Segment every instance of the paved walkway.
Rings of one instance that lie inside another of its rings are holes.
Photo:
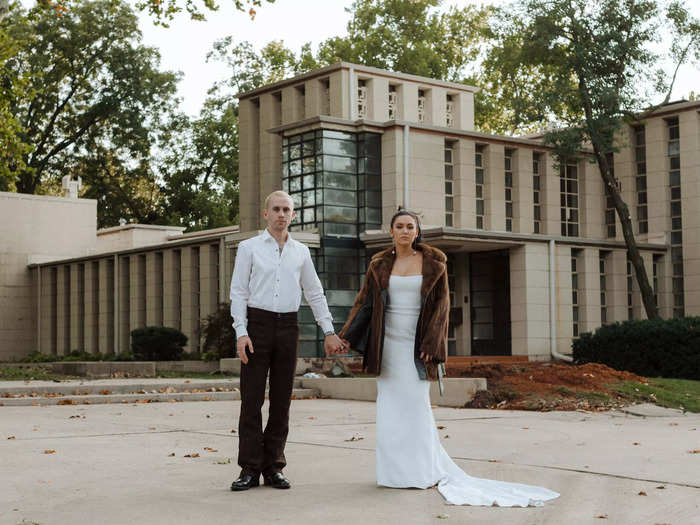
[[[700,449],[700,415],[661,411],[647,417],[615,412],[608,413],[554,412],[546,413],[435,408],[435,414],[445,448],[471,475],[542,485],[560,492],[563,496],[541,508],[515,509],[446,506],[436,490],[395,490],[374,486],[375,404],[367,402],[316,399],[293,401],[286,473],[294,484],[290,491],[262,487],[243,493],[231,493],[228,486],[239,470],[235,465],[237,402],[190,402],[111,405],[0,407],[0,524],[254,524],[473,524],[555,525],[582,524],[700,524],[700,454],[691,451]]]

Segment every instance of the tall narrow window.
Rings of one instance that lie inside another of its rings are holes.
[[[658,307],[659,280],[660,266],[662,258],[662,255],[658,254],[653,254],[653,289],[655,304]]]
[[[506,149],[504,161],[505,167],[505,219],[506,231],[513,232],[513,200],[512,196],[513,192],[513,149]]]
[[[646,161],[645,130],[644,126],[634,127],[635,158],[636,172],[637,213],[638,233],[643,234],[648,232],[647,186]]]
[[[388,116],[389,120],[396,120],[398,117],[398,94],[395,85],[389,85],[388,98]]]
[[[418,121],[421,122],[425,121],[425,106],[426,98],[424,90],[418,90],[418,100],[417,105]]]
[[[560,166],[560,182],[561,216],[561,236],[577,237],[579,234],[579,219],[578,196],[578,165],[574,162],[568,162]]]
[[[445,179],[444,183],[445,187],[445,225],[450,227],[454,225],[453,215],[454,213],[454,185],[453,171],[454,143],[450,141],[445,141],[444,160],[444,169]]]
[[[540,171],[542,154],[539,152],[533,152],[533,233],[541,233],[541,195],[540,191],[541,185]]]
[[[484,156],[484,146],[480,145],[476,145],[475,162],[475,167],[476,213],[476,229],[484,229],[484,198],[483,194],[484,184],[484,164],[483,160]]]
[[[572,249],[571,256],[571,268],[572,290],[572,323],[573,337],[579,337],[579,332],[580,313],[579,304],[579,285],[578,264],[578,260],[581,250],[579,249]]]
[[[606,184],[605,189],[605,218],[606,234],[608,238],[612,238],[616,237],[616,220],[615,222],[616,213],[611,189]],[[615,181],[618,186],[618,190],[620,189],[619,182],[615,177],[614,166],[614,156],[612,152],[607,155],[607,160],[609,167],[611,176]]]
[[[446,115],[445,122],[447,127],[454,127],[454,106],[453,95],[448,94],[446,97]]]
[[[609,252],[605,251],[600,251],[599,254],[600,292],[601,318],[601,324],[605,325],[608,321],[607,317],[607,263]]]
[[[633,278],[633,271],[631,262],[628,257],[626,264],[627,295],[628,317],[630,320],[634,319],[633,294],[634,285]]]
[[[363,119],[367,118],[368,98],[368,91],[366,81],[362,79],[358,79],[357,104],[357,119]]]
[[[321,80],[321,115],[331,115],[330,90],[330,80],[328,79]]]
[[[666,121],[668,129],[668,151],[671,221],[671,254],[673,271],[672,276],[673,311],[674,317],[684,317],[684,276],[682,236],[681,174],[680,165],[680,146],[679,121],[676,117]]]

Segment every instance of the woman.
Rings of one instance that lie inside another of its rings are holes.
[[[441,445],[430,405],[429,381],[438,379],[438,368],[446,360],[449,307],[449,293],[445,255],[439,250],[421,242],[419,218],[412,212],[401,210],[392,217],[390,232],[394,246],[372,256],[364,282],[340,336],[353,348],[363,352],[363,369],[378,375],[376,469],[377,485],[398,488],[428,488],[436,485],[449,504],[464,505],[539,506],[545,501],[557,497],[557,493],[543,488],[471,477],[462,471],[450,458]]]

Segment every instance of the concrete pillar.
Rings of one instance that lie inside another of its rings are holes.
[[[700,176],[700,118],[696,111],[688,111],[679,114],[682,213],[684,278],[684,289],[685,315],[700,315]]]
[[[476,213],[475,158],[475,149],[476,145],[474,141],[469,139],[464,138],[457,141],[454,148],[454,174],[455,210],[454,215],[455,223],[455,227],[461,228],[472,229],[476,229]]]
[[[403,179],[404,165],[403,143],[404,131],[402,127],[395,127],[386,130],[381,139],[381,163],[382,219],[383,228],[388,231],[390,218],[397,210],[399,205],[403,205],[403,195],[404,183]]]
[[[467,92],[461,92],[453,95],[453,99],[455,106],[455,128],[460,130],[473,131],[474,129],[474,97],[473,93]]]
[[[180,329],[181,303],[181,249],[169,249],[163,251],[163,325],[168,327]]]
[[[418,85],[410,82],[403,82],[397,87],[398,97],[399,115],[402,120],[410,122],[418,122],[418,112],[417,108],[418,104]]]
[[[146,256],[146,326],[163,326],[163,252],[149,251]]]
[[[130,296],[130,330],[146,327],[146,295],[147,291],[146,268],[146,263],[145,256],[140,254],[136,254],[129,257],[130,275],[130,286],[129,290]]]
[[[510,266],[510,287],[512,355],[527,355],[530,360],[548,360],[550,355],[549,324],[549,272],[548,245],[544,243],[531,243],[509,250]]]
[[[349,110],[349,88],[348,83],[349,71],[346,69],[342,69],[332,73],[329,78],[330,86],[330,96],[331,116],[346,119],[350,119]]]
[[[667,154],[667,126],[662,118],[646,120],[645,131],[647,187],[649,236],[664,239],[670,230],[670,215],[669,162]],[[682,171],[681,180],[685,176]],[[632,216],[636,218],[636,212]],[[636,226],[634,232],[638,232]],[[682,195],[683,200],[686,196]]]
[[[413,128],[410,134],[410,168],[409,191],[410,199],[409,208],[419,210],[423,213],[422,221],[425,226],[442,226],[445,222],[444,165],[444,137],[440,135],[425,133]]]
[[[112,259],[103,258],[98,261],[98,335],[98,351],[103,354],[114,353],[114,310],[115,306],[114,301],[114,269]]]
[[[130,333],[132,329],[130,312],[132,307],[131,296],[131,285],[132,271],[131,262],[128,256],[118,257],[118,269],[117,273],[119,277],[118,288],[118,336],[117,345],[119,353],[129,352],[131,348],[131,337]]]
[[[84,320],[83,324],[84,344],[84,350],[89,353],[95,353],[98,351],[99,307],[98,296],[99,284],[97,280],[98,276],[97,262],[91,260],[84,263],[84,292],[83,297],[84,303]]]
[[[374,77],[367,80],[369,104],[368,113],[368,119],[383,122],[388,121],[388,100],[389,82],[387,78],[381,77]]]
[[[469,257],[467,253],[456,253],[451,255],[454,259],[455,277],[455,286],[454,295],[455,299],[453,307],[461,308],[462,312],[461,324],[455,327],[456,349],[456,355],[461,356],[467,356],[471,354],[471,326],[470,305],[469,298],[471,294],[469,277],[470,273],[469,264]]]
[[[552,154],[548,152],[543,152],[540,166],[541,174],[540,178],[541,184],[541,197],[542,201],[541,212],[541,233],[548,235],[561,236],[561,209],[560,198],[561,198],[559,169]]]
[[[597,163],[593,164],[586,159],[578,162],[579,176],[579,235],[583,237],[603,239],[601,238],[606,238],[605,223],[605,194],[603,182]]]
[[[56,302],[57,308],[56,316],[57,320],[56,343],[57,355],[61,356],[65,355],[71,351],[70,346],[70,270],[68,265],[61,265],[57,267],[57,287],[56,285],[57,298]]]
[[[51,266],[40,267],[41,273],[41,291],[42,295],[41,302],[41,330],[40,334],[41,340],[41,352],[44,354],[55,354],[56,350],[56,332],[57,324],[56,311],[57,307],[56,302],[56,288],[57,284],[56,275],[56,268]]]
[[[259,141],[260,132],[259,115],[260,111],[258,99],[244,99],[239,102],[239,178],[240,192],[239,199],[241,231],[256,230],[258,222],[260,195],[260,190],[258,182],[259,177],[258,154],[260,146]]]
[[[620,322],[628,319],[627,296],[626,255],[626,250],[613,250],[608,257],[607,272],[606,280],[607,284],[608,322]]]
[[[181,252],[181,325],[180,329],[188,338],[188,342],[185,348],[187,352],[197,351],[199,348],[199,322],[200,318],[199,301],[199,247],[182,247]]]
[[[533,189],[532,150],[523,148],[518,148],[513,153],[513,228],[513,232],[524,233],[528,234],[533,232]]]
[[[200,247],[200,270],[199,275],[200,279],[199,283],[200,295],[200,309],[199,316],[202,320],[217,310],[218,286],[218,267],[219,245],[205,244]]]
[[[304,83],[305,93],[305,99],[304,101],[305,105],[304,112],[307,118],[315,117],[322,114],[321,110],[323,105],[323,98],[325,95],[323,87],[320,80],[317,77],[309,80]]]
[[[500,144],[490,144],[486,147],[485,154],[485,163],[484,190],[485,210],[484,225],[486,230],[497,231],[505,231],[505,181],[504,146]]]
[[[260,117],[259,142],[260,146],[258,159],[260,170],[258,203],[257,204],[257,227],[263,227],[263,219],[261,211],[264,206],[264,200],[271,192],[282,189],[281,145],[283,140],[278,134],[267,133],[268,129],[276,125],[277,115],[272,94],[263,94],[260,99]],[[294,108],[303,103],[299,90],[294,86],[283,90],[282,98],[283,114],[288,104],[295,104]],[[300,120],[304,117],[300,115],[301,110],[297,109],[292,111],[293,120]],[[286,100],[284,96],[291,97],[293,102]],[[291,96],[289,90],[292,90]]]
[[[433,87],[430,91],[430,96],[428,97],[430,100],[430,115],[428,123],[430,123],[436,126],[445,127],[446,125],[446,98],[447,92],[445,88],[437,87]]]

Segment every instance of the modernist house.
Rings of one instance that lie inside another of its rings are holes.
[[[538,137],[507,137],[474,131],[474,87],[346,63],[337,64],[240,94],[240,228],[183,235],[181,231],[153,234],[150,240],[94,253],[73,253],[71,259],[34,261],[25,271],[27,335],[18,347],[0,331],[0,359],[34,350],[60,354],[74,349],[123,351],[129,348],[129,330],[149,323],[180,327],[191,338],[190,351],[200,347],[195,325],[225,299],[237,244],[264,228],[261,210],[265,196],[280,187],[293,196],[297,213],[292,234],[310,246],[338,328],[342,325],[362,280],[369,255],[389,245],[388,220],[402,206],[422,215],[424,239],[447,253],[452,305],[449,347],[450,355],[520,355],[538,361],[569,352],[572,339],[605,323],[645,316],[620,229],[596,165],[583,156],[557,167],[550,151]],[[638,241],[663,317],[700,314],[700,101],[668,104],[627,129],[613,158],[615,175],[633,215]],[[321,355],[320,335],[308,308],[302,307],[301,356]],[[146,226],[127,225],[98,235],[106,238],[146,231]]]

